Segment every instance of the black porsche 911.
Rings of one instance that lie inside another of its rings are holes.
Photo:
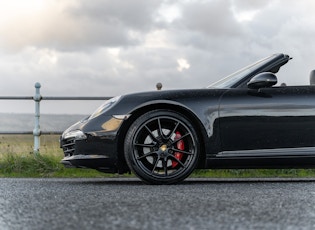
[[[285,54],[274,54],[251,65],[203,89],[157,91],[138,93],[115,97],[107,101],[91,115],[68,128],[61,136],[60,143],[65,155],[62,162],[67,167],[90,168],[109,173],[125,173],[131,171],[145,182],[151,184],[168,184],[180,182],[190,175],[194,169],[229,168],[309,168],[315,167],[315,86],[310,85],[300,86],[276,86],[277,80],[275,73],[292,58]],[[311,83],[315,83],[315,71],[311,71]]]

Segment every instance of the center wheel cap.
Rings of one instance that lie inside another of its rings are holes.
[[[160,151],[161,149],[164,153],[167,149],[167,145],[163,144],[160,148]]]

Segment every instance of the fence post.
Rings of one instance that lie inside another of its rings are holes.
[[[33,98],[33,99],[35,102],[35,124],[33,132],[34,138],[34,153],[37,154],[39,153],[40,141],[41,130],[40,129],[40,102],[42,98],[41,94],[40,96],[40,91],[41,85],[38,81],[36,84],[35,82],[35,95]]]

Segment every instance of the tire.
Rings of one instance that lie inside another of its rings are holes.
[[[126,161],[130,169],[141,179],[146,183],[151,184],[172,184],[180,182],[190,175],[197,165],[200,150],[198,136],[192,124],[184,115],[168,110],[153,110],[142,115],[133,122],[127,132],[124,144],[124,152]]]

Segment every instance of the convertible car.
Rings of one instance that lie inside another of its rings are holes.
[[[61,162],[67,167],[91,168],[108,173],[126,173],[131,171],[146,183],[151,184],[170,184],[180,182],[190,175],[194,169],[229,168],[309,168],[315,167],[315,86],[308,85],[302,86],[276,86],[277,80],[276,74],[291,58],[285,54],[274,54],[240,70],[233,74],[203,89],[155,91],[138,93],[115,97],[106,101],[91,115],[68,128],[61,136],[60,143],[65,155]],[[315,83],[315,71],[311,71],[311,83]]]

